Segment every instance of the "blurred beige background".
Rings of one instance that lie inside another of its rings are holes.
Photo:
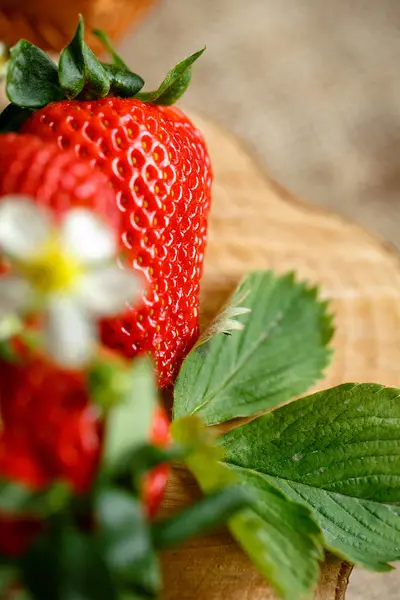
[[[159,6],[135,34],[119,46],[130,65],[146,75],[150,85],[158,84],[161,76],[176,62],[205,44],[208,49],[195,67],[191,87],[184,99],[184,104],[204,112],[237,134],[271,174],[293,192],[313,202],[333,209],[377,232],[400,247],[398,231],[400,215],[400,2],[395,0],[230,0],[162,0]]]
[[[297,195],[336,211],[374,231],[400,249],[400,1],[396,0],[164,0],[139,30],[119,46],[128,64],[146,76],[150,86],[157,85],[167,69],[187,55],[206,44],[208,50],[195,67],[191,87],[184,99],[184,105],[203,112],[237,134],[269,173]],[[370,574],[357,570],[353,573],[347,600],[400,600],[400,571],[388,575]]]

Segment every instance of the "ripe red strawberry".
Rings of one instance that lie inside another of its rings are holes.
[[[96,471],[101,452],[102,426],[95,406],[90,403],[84,373],[66,371],[40,357],[29,354],[22,362],[15,364],[0,360],[0,412],[3,428],[0,435],[0,477],[22,483],[33,490],[40,490],[61,479],[68,482],[77,494],[83,493],[89,489]],[[0,552],[11,555],[21,553],[41,526],[31,515],[4,515],[0,515]],[[161,502],[167,479],[168,469],[163,465],[164,478],[160,481],[160,467],[147,474],[143,486],[142,495],[148,513],[153,517]],[[154,414],[150,441],[162,446],[169,444],[168,420],[161,406]]]
[[[100,63],[84,42],[83,22],[81,18],[73,41],[61,53],[58,67],[33,45],[23,39],[11,49],[11,58],[8,64],[7,93],[11,103],[0,116],[0,129],[17,130],[57,143],[60,149],[72,151],[108,178],[121,217],[119,235],[126,262],[143,273],[150,286],[141,305],[104,324],[103,337],[105,343],[128,357],[149,350],[155,359],[161,387],[168,386],[172,382],[184,357],[198,337],[199,282],[202,273],[212,177],[209,157],[202,135],[179,109],[170,106],[183,94],[190,81],[191,67],[204,50],[197,52],[172,68],[156,92],[140,92],[144,82],[142,78],[131,72],[111,47],[104,33],[96,32],[112,56],[113,64]]]
[[[72,208],[81,207],[93,210],[107,220],[112,227],[118,228],[119,216],[115,210],[115,198],[108,186],[106,175],[94,171],[86,162],[77,160],[72,152],[61,152],[54,143],[46,143],[32,135],[19,135],[10,133],[0,136],[0,196],[11,194],[25,194],[35,199],[37,203],[50,209],[55,216],[59,217]]]
[[[121,214],[120,230],[121,242],[126,259],[134,268],[142,271],[150,285],[149,291],[140,307],[104,324],[104,343],[130,357],[142,351],[151,351],[157,363],[161,388],[173,381],[182,360],[198,337],[198,298],[206,238],[211,182],[210,163],[203,139],[188,119],[176,108],[155,106],[132,99],[107,98],[90,102],[66,101],[53,103],[38,111],[24,124],[23,131],[35,134],[45,140],[55,140],[62,149],[73,149],[78,157],[88,159],[91,165],[107,176],[116,195],[116,202]]]

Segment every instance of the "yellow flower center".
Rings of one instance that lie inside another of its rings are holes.
[[[57,238],[53,238],[42,247],[38,253],[20,263],[18,266],[20,272],[32,285],[39,293],[47,294],[55,292],[67,291],[74,287],[78,278],[82,272],[82,268],[80,264],[70,256],[68,256]]]

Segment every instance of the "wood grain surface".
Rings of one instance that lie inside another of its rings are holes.
[[[334,339],[335,357],[325,379],[314,389],[321,389],[348,381],[373,381],[400,387],[400,343],[400,261],[394,251],[365,231],[337,216],[312,207],[294,198],[264,174],[238,141],[207,120],[194,115],[194,120],[206,136],[215,172],[215,180],[205,272],[202,288],[202,320],[204,324],[212,317],[245,273],[254,268],[273,268],[280,272],[295,270],[299,276],[321,286],[321,296],[331,300],[337,331]],[[225,530],[202,537],[164,555],[165,600],[271,600],[276,597]],[[343,600],[352,567],[328,554],[321,568],[320,582],[315,594],[315,600]],[[185,470],[176,469],[170,483],[164,509],[167,514],[192,501],[198,494],[196,484]]]

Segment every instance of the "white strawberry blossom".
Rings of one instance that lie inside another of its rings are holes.
[[[132,272],[122,269],[116,264],[117,240],[112,230],[91,211],[81,208],[70,209],[59,224],[53,222],[50,213],[37,207],[29,197],[14,195],[0,200],[0,250],[9,268],[6,274],[0,277],[0,325],[15,317],[44,312],[44,343],[46,351],[54,361],[68,368],[78,368],[87,363],[92,356],[96,341],[99,317],[117,315],[125,306],[134,304],[141,294],[141,283]]]

